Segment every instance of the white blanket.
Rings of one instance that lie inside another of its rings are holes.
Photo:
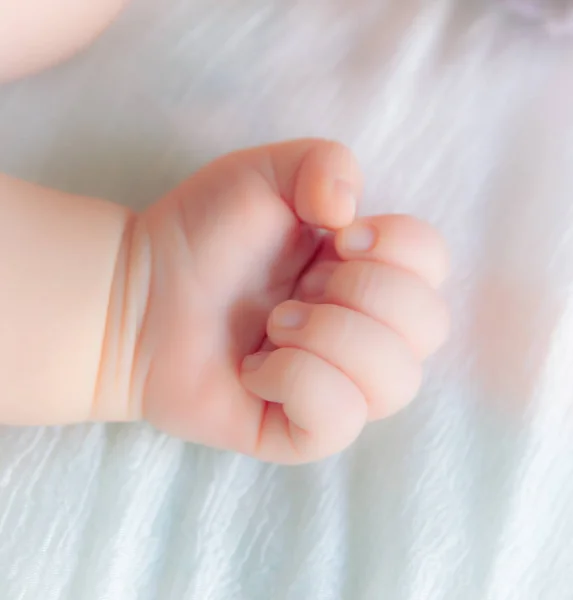
[[[211,158],[230,149],[298,136],[321,135],[345,140],[358,154],[369,180],[362,212],[401,211],[427,218],[443,230],[454,250],[454,274],[446,292],[455,313],[451,344],[428,366],[423,392],[404,414],[369,428],[352,450],[324,463],[302,468],[280,468],[164,438],[146,426],[103,426],[21,431],[0,428],[0,599],[17,600],[571,600],[573,591],[573,46],[571,41],[554,39],[502,12],[498,2],[483,0],[138,0],[91,49],[62,67],[0,90],[0,171],[76,192],[102,196],[138,207],[148,204]]]

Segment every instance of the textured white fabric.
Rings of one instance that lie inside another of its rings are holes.
[[[128,12],[90,50],[67,65],[0,91],[0,170],[46,184],[143,207],[215,155],[238,147],[305,135],[338,137],[354,147],[368,176],[368,189],[363,211],[407,211],[429,219],[443,230],[454,250],[454,275],[446,291],[454,310],[453,341],[430,365],[421,397],[403,415],[370,428],[351,451],[321,464],[302,468],[281,468],[167,439],[144,425],[35,430],[0,430],[0,599],[10,600],[571,600],[573,593],[573,48],[570,41],[553,39],[503,13],[498,2],[483,0],[135,0]]]
[[[523,18],[534,22],[541,23],[550,33],[555,34],[571,33],[573,22],[573,2],[570,0],[501,0],[509,8],[514,10]]]

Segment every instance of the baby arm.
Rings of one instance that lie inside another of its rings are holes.
[[[145,296],[140,287],[145,285],[145,240],[138,230],[136,217],[127,209],[104,201],[72,196],[0,175],[0,423],[14,425],[37,425],[60,424],[92,420],[126,420],[132,390],[131,373],[137,334],[143,308],[138,306],[137,299]]]
[[[355,219],[356,202],[361,193],[361,175],[353,154],[342,145],[322,140],[300,140],[233,153],[212,162],[140,215],[104,201],[66,195],[0,176],[0,424],[43,425],[91,421],[147,420],[158,429],[191,442],[232,450],[273,462],[296,463],[319,459],[348,447],[366,424],[398,412],[415,397],[420,383],[422,361],[442,344],[448,329],[447,309],[436,292],[447,272],[448,258],[444,240],[428,225],[410,217],[391,215]]]
[[[19,78],[52,66],[70,57],[93,41],[111,22],[128,0],[12,0],[0,1],[0,82]]]

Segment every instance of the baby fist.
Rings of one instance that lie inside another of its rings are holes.
[[[301,459],[326,456],[348,446],[359,434],[366,422],[385,418],[404,408],[417,394],[421,382],[422,360],[438,349],[445,339],[448,328],[448,311],[436,290],[446,274],[447,256],[444,243],[438,234],[425,223],[405,216],[381,216],[359,220],[337,233],[332,244],[327,240],[322,254],[302,277],[294,300],[285,301],[272,311],[267,326],[268,337],[274,348],[245,358],[242,379],[246,388],[258,397],[268,401],[258,446],[277,454]],[[281,429],[288,434],[282,438],[275,433]]]
[[[446,275],[448,258],[443,240],[429,225],[405,216],[380,216],[355,221],[356,199],[361,195],[361,174],[353,154],[341,144],[319,140],[302,140],[237,152],[213,162],[141,216],[150,238],[152,262],[150,290],[139,349],[141,370],[145,371],[141,410],[143,416],[164,431],[191,441],[248,454],[265,461],[299,463],[320,459],[348,447],[367,422],[389,416],[411,401],[420,386],[422,361],[443,342],[447,329],[447,312],[436,290]]]

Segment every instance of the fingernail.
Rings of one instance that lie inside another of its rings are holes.
[[[308,307],[303,304],[293,302],[275,309],[272,318],[274,324],[280,328],[291,329],[299,328],[303,326],[308,316]]]
[[[352,252],[364,252],[370,250],[375,245],[377,233],[371,226],[361,223],[355,223],[342,232],[342,245],[348,250]]]
[[[268,356],[270,352],[259,352],[254,354],[246,356],[242,364],[242,371],[256,371],[264,363]]]
[[[312,297],[317,297],[323,295],[329,280],[332,275],[332,269],[328,269],[323,267],[324,268],[318,268],[305,276],[301,284],[301,287],[304,295]]]

